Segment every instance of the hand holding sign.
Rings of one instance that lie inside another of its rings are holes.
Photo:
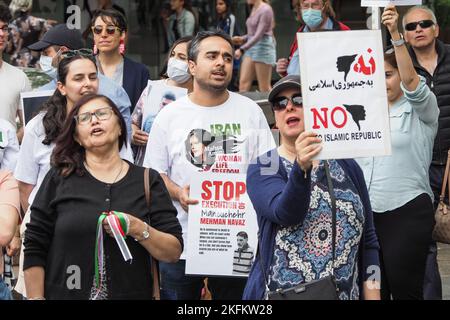
[[[381,21],[386,27],[392,36],[393,32],[394,33],[398,32],[398,23],[399,15],[397,11],[395,6],[391,5],[390,5],[385,8],[381,18]]]
[[[316,133],[312,132],[302,132],[295,142],[296,151],[297,155],[297,162],[301,169],[305,172],[309,171],[312,166],[312,159],[316,156],[321,152],[323,147],[321,144],[322,140],[318,138]]]
[[[182,188],[181,188],[178,195],[178,199],[183,209],[187,212],[188,212],[188,209],[189,205],[195,205],[199,203],[199,201],[197,200],[192,199],[189,197],[190,191],[190,186],[186,186]]]

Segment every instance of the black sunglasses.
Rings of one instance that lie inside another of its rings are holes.
[[[405,25],[405,29],[408,31],[415,31],[418,25],[423,29],[429,28],[435,24],[432,20],[420,20],[422,21],[412,22]]]
[[[91,49],[83,48],[84,49],[74,50],[70,50],[63,53],[60,55],[64,58],[71,58],[75,56],[81,56],[86,57],[93,58],[93,52]]]
[[[291,101],[294,106],[297,107],[302,107],[303,103],[303,101],[302,97],[300,93],[296,94],[295,94],[290,98],[282,96],[280,97],[276,97],[272,102],[272,109],[275,111],[281,111],[285,109],[288,105],[289,101]]]
[[[96,26],[92,27],[92,32],[97,35],[101,35],[103,31],[106,27],[106,32],[108,35],[112,35],[115,34],[116,30],[120,32],[121,32],[121,29],[119,27],[112,25],[109,25],[105,26]]]

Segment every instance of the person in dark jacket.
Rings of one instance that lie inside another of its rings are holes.
[[[133,111],[134,107],[143,91],[147,86],[149,78],[149,72],[146,66],[142,64],[125,57],[125,47],[128,27],[126,19],[121,13],[116,10],[109,9],[107,10],[99,10],[94,13],[91,23],[91,28],[93,35],[95,44],[94,49],[96,56],[97,65],[100,73],[113,80],[125,89],[131,101],[131,114]]]
[[[344,24],[336,20],[336,16],[330,0],[293,0],[291,4],[296,15],[296,19],[301,23],[301,25],[297,32],[310,32],[331,30],[338,31],[350,30],[350,28]],[[279,75],[283,76],[294,74],[300,74],[299,58],[298,49],[297,37],[296,35],[290,49],[290,53],[288,58],[280,58],[277,62],[276,70]]]
[[[279,148],[259,157],[256,163],[249,166],[247,177],[247,190],[257,214],[259,229],[259,249],[244,292],[244,299],[258,300],[266,298],[267,290],[287,289],[302,283],[307,283],[333,274],[336,279],[339,300],[380,299],[379,280],[372,277],[375,270],[379,270],[379,246],[374,227],[370,202],[362,171],[354,160],[337,160],[311,161],[322,150],[321,141],[314,132],[305,132],[303,108],[299,75],[290,75],[276,83],[269,96],[282,139],[282,143]],[[332,207],[326,174],[328,165],[336,200],[336,246],[334,264],[332,257]]]
[[[437,39],[439,35],[439,27],[437,23],[436,17],[432,10],[424,6],[415,6],[408,10],[403,19],[403,27],[405,31],[404,37],[410,46],[410,53],[417,73],[425,78],[427,83],[431,90],[436,96],[438,104],[440,110],[438,131],[435,139],[433,153],[432,163],[429,170],[430,180],[430,184],[434,194],[434,205],[436,209],[438,203],[447,159],[447,153],[450,147],[450,118],[449,114],[450,110],[450,46]],[[441,280],[437,263],[437,251],[436,244],[432,244],[429,255],[428,256],[424,287],[424,299],[442,299],[442,287]]]
[[[181,228],[168,192],[160,175],[154,169],[148,172],[120,158],[119,151],[127,142],[126,125],[118,109],[112,101],[105,96],[90,94],[82,97],[69,113],[64,125],[64,130],[58,138],[52,157],[52,167],[46,176],[31,206],[31,218],[25,233],[24,268],[28,300],[65,300],[152,299],[151,255],[159,261],[178,262],[183,246]],[[144,173],[149,175],[151,203],[147,204],[144,186]],[[121,249],[128,247],[132,264],[122,256]],[[117,238],[123,241],[119,251],[120,241],[113,239],[111,228],[121,232]],[[78,276],[78,281],[69,280],[75,272]]]

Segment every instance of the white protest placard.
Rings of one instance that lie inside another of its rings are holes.
[[[422,0],[361,0],[361,6],[364,7],[385,7],[391,4],[397,6],[407,6],[420,5],[422,4]]]
[[[153,123],[156,116],[165,106],[174,101],[182,97],[187,95],[188,89],[171,86],[166,83],[166,81],[151,81],[150,79],[148,88],[149,92],[146,100],[144,105],[143,112],[142,125],[141,129],[149,134]]]
[[[42,106],[53,94],[55,90],[47,90],[45,91],[40,91],[22,92],[20,95],[20,99],[21,107],[23,111],[23,122],[25,126],[32,118],[37,115],[39,111]]]
[[[187,243],[186,274],[197,275],[210,275],[240,277],[248,276],[256,254],[258,225],[255,211],[246,191],[246,174],[219,174],[200,172],[192,178],[190,188],[190,198],[199,199],[199,205],[189,206],[188,227],[189,231]]]
[[[319,134],[323,141],[323,149],[316,159],[335,159],[380,156],[389,155],[391,150],[387,95],[385,80],[383,50],[380,30],[368,30],[364,31],[340,31],[313,33],[298,33],[300,62],[305,127],[305,131],[313,131]]]

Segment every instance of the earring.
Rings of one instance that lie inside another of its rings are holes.
[[[125,44],[124,40],[122,38],[120,41],[119,49],[119,53],[122,55],[124,55],[125,51],[126,51]]]
[[[97,45],[94,44],[93,50],[93,54],[96,55],[98,54],[98,49]]]

